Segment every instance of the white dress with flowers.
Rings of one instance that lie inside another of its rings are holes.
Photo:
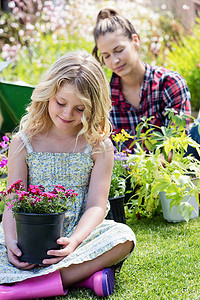
[[[72,204],[71,209],[66,213],[63,228],[63,236],[70,237],[74,231],[81,217],[85,210],[85,206],[86,202],[90,177],[93,166],[93,161],[91,157],[91,146],[87,146],[84,152],[80,153],[48,153],[42,152],[38,153],[33,150],[31,145],[24,134],[20,136],[26,147],[28,153],[26,159],[29,176],[29,184],[36,185],[42,184],[46,190],[51,190],[54,185],[60,184],[77,192],[78,194],[76,201]],[[85,240],[78,246],[76,250],[61,261],[48,267],[36,267],[32,270],[24,271],[18,269],[9,263],[3,233],[2,223],[0,223],[0,283],[9,283],[24,280],[28,278],[47,274],[55,271],[61,268],[70,266],[72,264],[77,264],[94,259],[111,249],[115,246],[128,240],[135,242],[135,236],[131,229],[126,225],[109,220],[104,220],[101,224],[97,226]]]

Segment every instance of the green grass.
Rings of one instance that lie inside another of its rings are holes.
[[[137,244],[134,252],[124,263],[120,273],[116,275],[115,293],[108,299],[131,300],[158,300],[196,300],[200,299],[200,217],[194,220],[190,220],[188,223],[184,222],[174,224],[166,222],[162,216],[156,216],[150,219],[144,218],[141,220],[129,225],[136,234]],[[87,289],[73,289],[64,297],[56,297],[56,300],[73,299],[83,300],[92,299],[101,299],[95,296],[94,292]],[[1,189],[3,189],[5,182],[0,180]]]
[[[130,225],[136,235],[137,241],[137,245],[133,254],[125,262],[120,273],[116,275],[115,293],[108,299],[130,300],[137,299],[157,299],[178,300],[182,299],[187,300],[200,299],[200,217],[187,223],[183,222],[175,224],[166,222],[162,216],[157,216],[151,219],[143,219],[132,225]],[[100,299],[92,291],[85,289],[73,289],[64,297],[57,297],[56,299],[62,300],[66,299],[70,300],[75,299]]]

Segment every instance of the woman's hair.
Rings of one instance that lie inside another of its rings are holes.
[[[139,38],[139,36],[136,31],[134,27],[129,20],[120,15],[119,14],[116,10],[110,8],[106,8],[102,10],[98,14],[95,27],[93,31],[95,46],[93,49],[92,53],[95,58],[100,62],[103,64],[103,61],[100,60],[100,56],[98,52],[97,41],[100,35],[104,35],[109,32],[111,33],[117,31],[115,30],[121,29],[123,34],[131,40],[132,40],[132,34],[137,34]]]
[[[52,124],[48,110],[49,99],[55,96],[63,85],[68,84],[74,85],[77,96],[84,103],[85,109],[82,116],[82,128],[78,136],[83,134],[88,143],[94,146],[103,141],[110,135],[111,127],[109,120],[109,113],[111,109],[111,101],[109,95],[109,88],[108,83],[101,66],[92,55],[84,51],[76,51],[67,54],[58,59],[50,68],[44,76],[40,83],[36,87],[31,97],[32,102],[30,104],[27,109],[28,113],[23,117],[20,123],[20,131],[27,131],[29,138],[41,132],[47,131]]]

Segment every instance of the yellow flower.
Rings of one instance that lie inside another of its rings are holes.
[[[115,135],[116,136],[112,135],[113,142],[114,141],[117,143],[126,141],[130,139],[131,138],[132,138],[134,137],[129,134],[128,134],[123,128],[120,133],[119,133]]]

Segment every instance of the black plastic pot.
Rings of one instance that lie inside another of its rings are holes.
[[[6,178],[7,178],[7,174],[4,173],[0,175],[0,180],[2,180]]]
[[[47,214],[39,214],[19,213],[15,213],[18,246],[22,252],[22,256],[20,257],[20,261],[28,262],[31,264],[41,264],[43,259],[54,257],[46,254],[49,249],[58,249],[61,247],[55,242],[62,234],[62,228],[64,217],[64,213]]]
[[[129,208],[131,207],[131,203],[130,202],[134,194],[135,194],[134,191],[131,186],[131,182],[129,176],[126,180],[126,184],[125,195],[124,204],[126,204]]]
[[[124,195],[113,198],[109,198],[110,206],[110,210],[106,218],[106,219],[110,219],[115,221],[118,222],[126,224],[125,214],[124,207],[124,200],[125,196]]]

